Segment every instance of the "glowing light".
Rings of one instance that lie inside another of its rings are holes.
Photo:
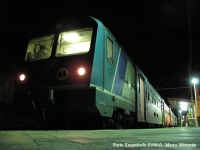
[[[79,35],[77,33],[73,32],[69,33],[63,35],[63,39],[66,41],[73,41],[71,42],[76,41],[79,39]]]
[[[24,81],[26,77],[24,74],[21,74],[19,78],[21,80],[19,81]]]
[[[186,102],[180,102],[180,105],[188,105],[188,103]]]
[[[63,50],[63,54],[75,54],[88,52],[90,47],[90,42],[80,42],[82,43],[71,44],[66,46]]]
[[[181,107],[180,105],[181,110],[187,110],[187,106],[182,105]]]
[[[197,84],[198,82],[199,81],[195,78],[193,78],[192,81],[193,84]]]
[[[76,43],[74,46],[74,53],[78,53],[85,52],[89,51],[90,43],[91,42],[83,42],[81,43]]]
[[[78,74],[82,76],[83,75],[85,74],[85,69],[83,68],[79,68],[78,70]]]
[[[180,106],[181,110],[187,110],[187,107],[188,103],[186,102],[180,102]]]

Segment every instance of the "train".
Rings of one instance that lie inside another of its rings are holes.
[[[75,122],[80,125],[83,123],[95,120],[103,127],[113,126],[117,128],[123,128],[132,127],[136,125],[161,126],[177,126],[177,118],[166,104],[161,96],[151,84],[140,68],[132,60],[122,46],[118,43],[116,39],[100,20],[89,16],[79,16],[66,18],[40,27],[32,33],[27,41],[27,48],[24,52],[24,57],[18,72],[17,77],[15,97],[15,103],[21,113],[26,114],[35,115],[38,120],[42,120],[47,125],[58,125]]]

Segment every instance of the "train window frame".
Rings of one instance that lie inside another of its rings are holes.
[[[26,53],[25,57],[25,61],[27,62],[32,61],[36,61],[40,60],[47,59],[51,56],[52,50],[52,45],[54,41],[54,36],[56,35],[52,34],[48,34],[50,35],[45,35],[38,37],[30,39],[28,44]]]
[[[153,102],[153,98],[150,94],[149,96],[149,100],[152,104]]]
[[[135,89],[135,81],[136,83],[135,78],[132,78],[133,74],[134,76],[136,72],[134,67],[129,60],[128,62],[127,60],[126,70],[125,75],[123,80],[125,80],[123,81],[127,83],[129,87],[131,87]]]
[[[91,27],[86,27],[88,28],[83,28],[67,31],[60,32],[58,36],[56,51],[55,56],[58,57],[62,57],[76,55],[80,55],[88,53],[90,51],[92,39],[93,32],[93,28]],[[71,35],[71,36],[68,35],[72,34]],[[66,36],[67,35],[69,36]]]
[[[153,98],[153,104],[156,105],[156,100],[157,99]]]
[[[106,45],[107,56],[107,60],[110,64],[114,65],[114,43],[112,39],[108,36],[107,37],[106,42],[107,40]]]

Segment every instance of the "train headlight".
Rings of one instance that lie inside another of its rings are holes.
[[[83,68],[79,68],[78,70],[78,74],[81,76],[83,76],[85,73],[85,69]]]
[[[24,81],[26,78],[25,74],[21,74],[19,77],[20,82],[21,81]]]

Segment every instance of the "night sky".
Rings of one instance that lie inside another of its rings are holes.
[[[77,0],[60,1],[46,1],[28,1],[18,2],[7,1],[1,4],[0,14],[1,18],[0,32],[1,34],[1,41],[0,62],[4,62],[15,65],[19,64],[20,60],[24,59],[24,52],[26,48],[27,37],[39,26],[41,26],[62,18],[74,15],[88,15],[96,18],[102,21],[105,26],[109,29],[116,39],[128,53],[132,59],[143,71],[155,88],[164,88],[187,87],[189,86],[188,75],[189,53],[189,22],[192,40],[192,63],[193,71],[199,71],[200,41],[199,35],[200,33],[200,13],[199,8],[200,4],[200,0],[191,0],[189,5],[190,9],[189,14],[188,11],[188,0],[149,0],[123,1],[117,1]],[[159,90],[159,92],[166,100],[166,97],[173,97],[190,98],[189,89],[183,88],[184,89],[168,90]],[[187,20],[190,13],[190,21]]]

